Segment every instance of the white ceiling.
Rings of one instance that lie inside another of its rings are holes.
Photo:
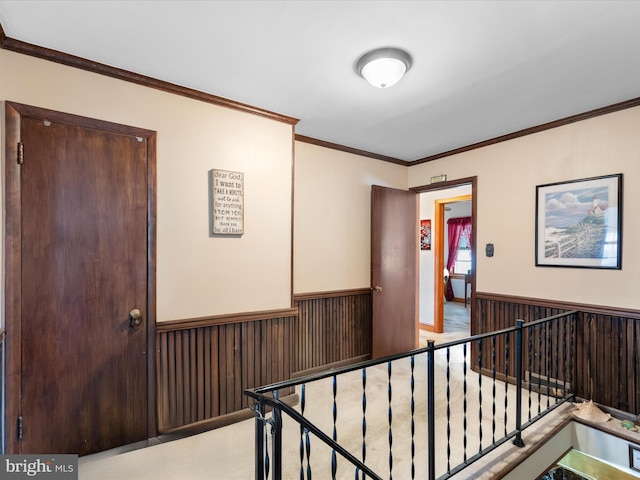
[[[415,160],[640,96],[640,1],[503,1],[360,1],[350,0],[248,1],[117,1],[0,0],[0,23],[8,37],[138,73],[300,119],[295,133],[407,161]],[[413,56],[413,66],[401,83],[389,89],[375,89],[354,73],[355,59],[370,49],[386,46],[403,48]]]

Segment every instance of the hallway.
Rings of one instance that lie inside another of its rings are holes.
[[[128,452],[123,448],[79,458],[79,480],[250,480],[254,478],[254,420],[250,419],[239,423],[182,439]],[[528,429],[523,435],[526,447],[520,450],[507,441],[490,455],[464,470],[454,478],[465,479],[492,479],[507,466],[521,461],[540,440],[565,420],[570,405],[565,405],[546,417],[534,428]],[[386,394],[369,396],[367,430],[373,437],[367,443],[367,464],[384,476],[388,462],[386,418]],[[402,408],[394,408],[394,472],[394,478],[406,478],[410,469],[409,422],[403,422]],[[285,416],[285,425],[283,446],[286,471],[282,479],[291,480],[300,478],[299,469],[300,433]],[[356,425],[352,431],[344,425],[338,427],[339,443],[349,445],[358,454],[360,447],[359,420],[362,414],[359,404],[346,405],[340,400],[339,418],[346,422],[350,420]],[[323,447],[312,437],[313,450],[312,454],[314,478],[330,478],[327,471],[331,451]],[[425,478],[426,466],[426,435],[424,423],[416,424],[416,469],[420,478]],[[313,421],[330,433],[331,401],[308,409],[310,414],[323,417]],[[423,378],[416,386],[416,418],[424,418],[426,407]],[[437,438],[445,440],[446,411],[440,397],[436,405],[436,421],[439,425]],[[368,379],[377,391],[385,392],[385,368],[381,367],[379,372],[371,372]],[[359,372],[353,372],[352,378],[339,381],[345,392],[358,392]],[[446,440],[439,443],[439,456],[436,461],[437,474],[442,474],[446,465]],[[338,479],[353,479],[353,470],[339,460]],[[462,451],[461,439],[453,439],[452,450],[457,461]],[[394,403],[407,395],[394,387]],[[329,381],[313,387],[330,391]],[[469,430],[469,438],[476,438],[477,432],[474,428]],[[415,370],[424,372],[424,363],[420,361]],[[406,365],[399,365],[393,372],[406,369]],[[461,425],[462,418],[455,418],[454,425]],[[456,403],[461,402],[461,395],[455,393]],[[485,431],[490,432],[490,425],[486,424]],[[458,413],[462,410],[458,404],[455,409]],[[510,391],[510,403],[514,399]],[[444,376],[443,370],[436,375]]]
[[[427,340],[434,340],[436,344],[439,344],[470,336],[470,307],[467,307],[462,303],[450,301],[444,301],[444,332],[439,334],[420,329],[420,347],[427,347]]]
[[[79,464],[79,480],[107,480],[122,478],[137,480],[210,480],[254,479],[254,419],[249,420],[183,439],[134,450],[123,448],[81,458]],[[411,468],[409,407],[415,394],[415,444],[416,448],[415,467],[421,479],[426,471],[426,446],[426,357],[422,354],[415,357],[415,391],[411,391],[409,378],[413,371],[407,358],[393,362],[393,465],[394,477],[402,478]],[[446,439],[447,425],[463,425],[462,415],[463,388],[468,390],[468,412],[477,411],[478,381],[470,378],[464,383],[460,372],[463,360],[460,348],[453,347],[450,365],[441,350],[436,356],[436,396],[435,403],[437,438]],[[388,463],[388,379],[387,364],[367,368],[367,465],[384,476]],[[341,375],[337,382],[338,436],[341,445],[359,455],[362,442],[362,372],[357,370]],[[332,381],[327,380],[307,383],[305,416],[325,432],[331,432]],[[493,454],[461,472],[456,478],[494,478],[497,468],[503,470],[508,463],[520,461],[528,449],[516,449],[508,441]],[[288,467],[283,479],[299,479],[300,431],[285,415],[283,435],[284,464]],[[528,446],[535,446],[532,436],[538,440],[566,417],[564,406],[523,436]],[[332,453],[312,438],[313,450],[311,457],[315,477],[322,478]],[[452,304],[452,310],[457,309],[459,321],[451,323],[452,330],[435,339],[439,343],[466,336],[464,306]],[[503,415],[499,410],[492,428],[490,415],[484,415],[482,421],[486,437],[495,428],[499,432],[504,428]],[[437,445],[436,470],[441,475],[446,467],[446,440]],[[452,438],[453,465],[459,461],[463,451],[460,431],[456,429]],[[469,422],[467,433],[470,451],[477,450],[478,427]],[[449,369],[451,365],[451,420],[447,419],[446,377]],[[339,460],[338,478],[353,478],[353,470]],[[491,382],[481,384],[487,412],[491,401]],[[502,383],[498,382],[498,398],[504,398],[507,392]],[[512,387],[508,392],[509,405],[513,405],[515,392]]]

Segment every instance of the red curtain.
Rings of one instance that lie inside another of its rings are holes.
[[[472,225],[471,221],[471,217],[461,217],[457,218],[448,219],[448,258],[446,267],[449,272],[451,272],[455,264],[456,258],[460,243],[460,241],[463,236],[467,236],[469,240],[469,245],[471,242],[471,229]],[[445,297],[448,301],[453,300],[454,296],[450,276],[445,287]]]

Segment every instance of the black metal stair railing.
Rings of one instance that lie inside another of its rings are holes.
[[[255,480],[299,478],[364,479],[423,478],[443,480],[451,477],[509,440],[518,447],[523,446],[522,431],[573,397],[576,311],[572,311],[527,323],[519,319],[514,327],[437,345],[430,341],[426,348],[245,391],[255,402]],[[294,386],[299,396],[299,403],[294,407],[278,396],[281,390],[289,391]]]

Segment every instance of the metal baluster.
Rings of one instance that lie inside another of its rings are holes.
[[[389,430],[388,434],[389,450],[389,469],[390,467],[389,479],[392,480],[393,459],[392,446],[393,441],[392,428],[392,387],[391,382],[392,368],[392,364],[390,360],[388,363],[388,420]]]
[[[410,358],[411,376],[410,380],[411,396],[411,400],[410,404],[411,408],[411,478],[414,479],[415,477],[415,443],[414,439],[415,435],[415,422],[414,418],[415,410],[415,402],[414,395],[415,383],[414,374],[415,360],[413,354]]]
[[[504,436],[507,436],[508,406],[508,375],[509,371],[510,351],[510,335],[508,332],[505,337],[505,387],[504,410]]]
[[[528,327],[527,333],[528,335],[528,354],[527,371],[531,374],[533,366],[532,361],[533,363],[532,347],[533,349],[533,339],[532,339],[534,331],[533,327]],[[532,393],[531,388],[532,380],[531,375],[529,375],[528,384],[528,420],[530,421],[532,417],[531,411],[532,403],[532,399],[531,395]]]
[[[554,377],[555,379],[554,383],[556,387],[554,390],[554,396],[557,400],[558,397],[559,383],[560,374],[559,369],[559,359],[560,355],[559,351],[560,339],[559,341],[560,329],[560,319],[555,319],[554,322],[555,334],[556,338],[555,345],[555,373]]]
[[[263,478],[268,479],[269,477],[270,470],[270,466],[269,447],[268,428],[264,429],[265,438],[264,442],[265,448],[264,467],[265,477]]]
[[[570,345],[569,360],[569,364],[570,386],[572,387],[572,391],[575,392],[574,377],[573,372],[574,342],[574,338],[575,332],[574,334],[576,319],[576,314],[572,314],[570,324]]]
[[[304,461],[306,456],[306,467],[307,479],[311,480],[312,476],[311,471],[310,454],[311,448],[309,430],[301,425],[300,428],[301,435],[300,446],[300,458],[301,462],[300,471],[300,480],[304,480],[305,476]],[[306,384],[301,384],[301,415],[304,416],[306,405]],[[274,395],[277,399],[277,390]]]
[[[305,428],[300,424],[300,480],[304,480],[304,438]],[[301,409],[301,415],[304,416],[306,403],[306,384],[301,384],[301,397],[300,401]]]
[[[465,463],[467,460],[467,343],[465,343],[461,346],[463,346],[463,459]]]
[[[482,413],[482,359],[482,347],[483,343],[482,339],[478,339],[478,369],[479,373],[478,377],[479,399],[479,447],[478,452],[480,453],[482,450],[482,441],[483,437],[482,422],[483,418]]]
[[[550,406],[551,387],[552,361],[552,346],[553,340],[551,328],[550,323],[546,321],[547,345],[547,360],[546,364],[547,388],[547,408],[551,407]]]
[[[335,374],[332,378],[333,404],[332,412],[333,416],[333,439],[337,444],[337,429],[336,425],[337,417],[337,404],[336,400],[337,392],[337,377]],[[331,462],[332,479],[335,480],[336,476],[337,468],[337,458],[335,449],[332,449]]]
[[[363,391],[362,396],[362,451],[362,463],[365,464],[366,458],[366,427],[367,429],[366,420],[366,410],[367,406],[366,391],[366,383],[367,379],[366,374],[366,369],[362,368],[362,387]],[[366,474],[363,471],[363,480],[366,478]]]
[[[538,330],[538,346],[537,353],[538,359],[537,363],[538,383],[538,414],[542,413],[541,412],[541,403],[542,401],[541,396],[542,386],[541,382],[542,374],[541,368],[542,360],[542,351],[543,353],[542,338],[543,338],[542,333],[543,325],[539,323]]]
[[[427,342],[428,349],[427,352],[427,391],[428,443],[429,454],[428,463],[428,480],[435,480],[435,394],[435,356],[434,347],[435,343],[432,339]]]
[[[451,436],[450,419],[451,415],[450,400],[450,349],[448,346],[446,349],[446,392],[447,406],[446,410],[447,418],[447,472],[449,472],[451,468],[450,464],[451,450],[451,441],[450,443]]]
[[[563,388],[563,397],[565,397],[567,393],[567,362],[566,364],[567,358],[567,316],[564,316],[563,319],[563,337],[562,335],[563,341],[562,345],[563,355],[562,368]]]
[[[309,431],[307,429],[306,432],[306,438],[305,445],[306,449],[307,465],[307,480],[312,480],[312,471],[310,459],[311,446],[310,439]]]
[[[492,349],[492,443],[495,443],[496,423],[496,337],[495,335],[491,337]]]

